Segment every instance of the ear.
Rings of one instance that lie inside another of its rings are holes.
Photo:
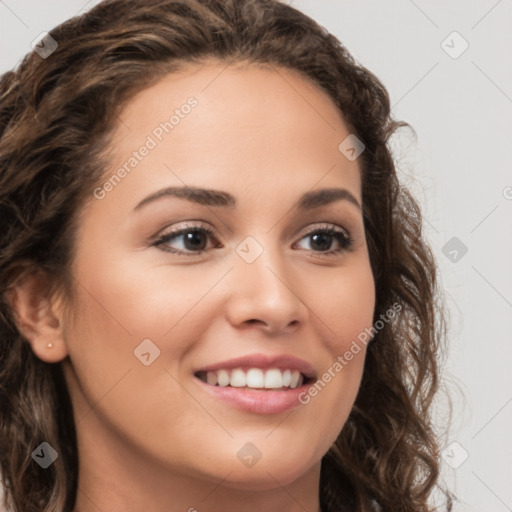
[[[11,305],[17,327],[22,336],[28,340],[35,355],[40,359],[49,363],[59,362],[67,356],[67,348],[63,333],[63,319],[51,296],[51,282],[48,276],[39,270],[23,275],[9,292],[9,301]]]

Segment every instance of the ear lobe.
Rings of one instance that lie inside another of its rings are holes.
[[[17,327],[22,336],[27,339],[35,355],[43,361],[51,363],[59,362],[67,356],[67,348],[63,334],[63,322],[56,312],[51,295],[50,278],[42,272],[36,271],[23,275],[9,292],[9,301],[11,305]]]

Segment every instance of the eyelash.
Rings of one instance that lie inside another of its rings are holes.
[[[206,226],[202,225],[188,226],[164,234],[157,239],[152,245],[163,248],[162,250],[178,255],[200,255],[209,249],[202,249],[197,251],[193,251],[169,248],[166,244],[170,241],[189,232],[197,232],[205,234],[209,237],[215,238],[213,230]],[[299,241],[315,234],[321,234],[333,236],[338,242],[341,248],[327,251],[315,251],[311,250],[310,252],[327,256],[334,256],[340,253],[352,250],[354,241],[347,231],[339,228],[335,228],[330,225],[324,225],[320,227],[314,228],[307,232]]]

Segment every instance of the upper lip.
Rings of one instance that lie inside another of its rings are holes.
[[[214,371],[222,369],[231,369],[244,367],[265,369],[272,368],[297,370],[308,378],[315,378],[315,371],[312,365],[300,358],[287,354],[270,356],[263,354],[253,354],[215,363],[196,369],[194,373],[201,372]]]

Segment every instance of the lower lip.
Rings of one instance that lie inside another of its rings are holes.
[[[228,387],[213,386],[197,378],[195,378],[206,391],[215,397],[243,411],[260,414],[278,414],[289,410],[301,404],[299,400],[299,395],[307,391],[310,386],[306,385],[293,389],[279,390],[281,391],[272,390],[264,391],[256,389],[239,388],[227,386]]]

